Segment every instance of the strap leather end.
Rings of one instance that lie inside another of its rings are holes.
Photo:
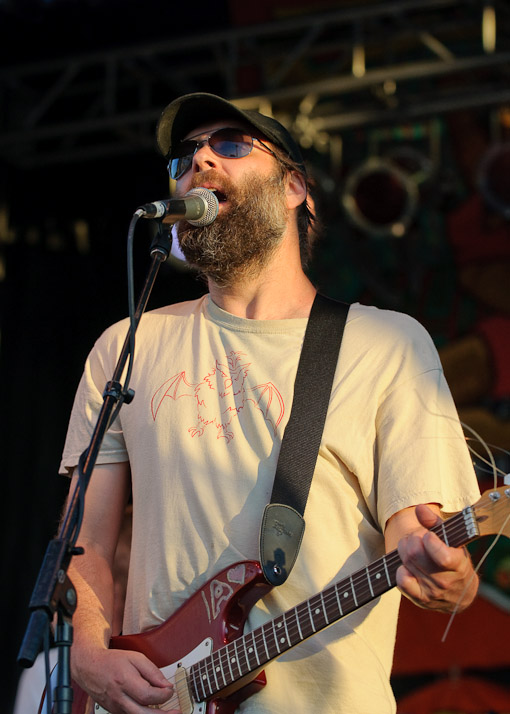
[[[266,580],[273,585],[281,585],[286,581],[291,571],[299,551],[305,528],[305,522],[301,515],[293,508],[284,504],[270,503],[265,508],[260,531],[260,544],[261,566]]]

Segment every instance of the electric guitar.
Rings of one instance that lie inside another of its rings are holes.
[[[273,660],[311,636],[378,597],[395,586],[397,569],[402,564],[396,549],[247,634],[242,633],[250,608],[273,587],[265,580],[259,562],[245,561],[226,568],[202,587],[167,621],[151,630],[139,634],[113,637],[110,647],[141,652],[157,665],[174,686],[174,696],[158,709],[164,711],[177,710],[185,714],[233,714],[239,703],[261,689],[266,683],[264,667]],[[485,492],[478,502],[431,529],[447,544],[454,547],[462,546],[484,535],[500,533],[510,538],[510,487],[506,486]],[[72,714],[109,714],[106,710],[93,702],[77,684],[73,683],[74,697]],[[39,714],[45,714],[45,696]]]

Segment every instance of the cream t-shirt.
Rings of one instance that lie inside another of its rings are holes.
[[[247,559],[258,560],[259,523],[270,496],[282,437],[292,404],[294,380],[307,319],[257,321],[240,318],[224,312],[206,295],[197,300],[161,308],[143,315],[138,329],[131,385],[136,399],[124,408],[104,439],[98,464],[130,460],[133,488],[133,540],[123,633],[141,632],[163,622],[198,589],[227,565]],[[288,580],[253,607],[246,625],[251,628],[271,619],[376,559],[384,552],[383,529],[389,517],[401,509],[424,502],[437,502],[450,513],[478,500],[479,491],[463,435],[435,347],[424,329],[407,315],[354,304],[349,313],[319,455],[305,513],[306,531],[297,562]],[[268,686],[239,706],[247,714],[307,714],[311,713],[391,714],[396,708],[389,683],[399,601],[399,592],[394,589],[285,654],[267,667]],[[127,320],[110,327],[97,342],[88,359],[75,400],[62,462],[63,473],[75,466],[90,437],[101,403],[105,383],[110,379],[125,338]]]

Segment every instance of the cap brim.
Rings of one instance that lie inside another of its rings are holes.
[[[170,103],[163,112],[157,126],[156,132],[158,145],[163,155],[167,156],[175,143],[181,141],[189,130],[213,119],[231,118],[253,124],[248,115],[229,102],[215,95],[204,93],[195,93],[182,96]]]

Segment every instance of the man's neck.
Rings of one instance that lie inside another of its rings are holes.
[[[316,292],[315,288],[300,267],[294,271],[288,266],[284,269],[272,269],[269,265],[258,277],[248,280],[244,280],[227,287],[221,287],[209,279],[209,289],[212,300],[222,309],[236,316],[250,319],[269,320],[308,317]]]

